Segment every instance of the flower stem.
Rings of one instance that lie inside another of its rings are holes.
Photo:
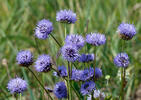
[[[48,91],[47,91],[43,85],[34,73],[29,67],[27,67],[28,69],[33,75],[36,79],[40,85],[45,91],[47,93],[51,100],[53,100],[53,99],[50,95]]]
[[[70,82],[70,76],[69,78],[70,74],[70,70],[69,61],[68,64],[67,71],[68,75],[68,79],[67,82],[68,92],[69,90],[68,95],[68,100],[71,100],[71,95]]]
[[[121,68],[121,100],[124,100],[124,81],[123,72],[124,68]]]
[[[60,48],[61,46],[61,45],[57,40],[52,34],[50,34],[51,36],[55,41],[58,45]]]
[[[65,39],[67,34],[66,29],[66,23],[64,24],[65,30]]]
[[[93,65],[94,67],[94,81],[95,79],[95,73],[96,61],[96,46],[94,52],[95,57]]]
[[[21,97],[22,94],[20,92],[20,100],[22,100]]]
[[[125,73],[125,68],[121,68],[121,100],[124,100],[124,93],[125,93],[124,89],[125,85],[124,87],[125,80],[125,76],[126,72]],[[121,51],[123,52],[124,50],[125,40],[122,40],[122,47],[121,45],[122,49]]]

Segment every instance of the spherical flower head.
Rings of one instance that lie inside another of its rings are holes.
[[[91,94],[91,93],[95,88],[95,83],[92,81],[89,81],[85,82],[85,83],[81,85],[81,87],[80,91],[82,95],[86,95]]]
[[[76,49],[81,49],[85,44],[85,40],[84,39],[81,35],[71,34],[72,35],[68,35],[65,40],[65,43],[68,44],[74,45],[78,48]]]
[[[51,22],[48,20],[44,19],[40,21],[37,23],[37,26],[35,30],[35,36],[40,39],[44,39],[43,40],[47,38],[49,34],[53,31],[53,27],[52,22]]]
[[[65,77],[67,76],[67,70],[65,66],[59,66],[58,69],[58,73],[59,71],[58,76]]]
[[[92,34],[87,34],[86,38],[86,42],[95,46],[97,46],[104,45],[106,41],[106,38],[104,34],[96,33],[90,33]]]
[[[118,30],[117,30],[119,33],[122,39],[127,40],[129,40],[133,38],[134,35],[135,37],[136,31],[136,30],[133,24],[123,23],[122,23],[118,26]]]
[[[66,86],[64,82],[59,82],[55,85],[54,89],[54,93],[58,99],[67,98],[67,90]]]
[[[125,53],[121,53],[117,54],[117,55],[114,59],[114,64],[118,67],[124,67],[124,68],[128,67],[129,63],[129,58],[127,54]]]
[[[80,62],[87,63],[94,60],[94,54],[83,54],[79,57],[78,61]]]
[[[82,70],[72,69],[72,71],[71,80],[80,81],[81,76],[83,72]]]
[[[36,70],[36,71],[41,72],[46,72],[50,71],[52,65],[52,61],[50,56],[45,54],[43,54],[39,56],[36,61],[34,66]]]
[[[27,67],[31,65],[32,65],[33,61],[33,57],[32,53],[28,50],[23,50],[19,51],[16,57],[17,63],[22,66]]]
[[[76,15],[72,10],[68,10],[64,9],[66,10],[60,10],[58,13],[57,11],[56,20],[57,21],[59,22],[71,24],[72,22],[72,24],[76,22],[77,18],[76,20]]]
[[[64,45],[61,50],[62,57],[66,60],[72,62],[76,61],[79,57],[78,51],[76,47],[72,45]]]
[[[27,82],[24,80],[20,78],[13,78],[15,79],[11,79],[8,83],[7,87],[8,89],[11,93],[12,94],[20,93],[24,92],[27,88]]]
[[[84,81],[88,80],[92,78],[94,74],[94,69],[92,68],[86,68],[88,69],[84,69],[81,75],[81,78],[79,78],[83,81]]]
[[[97,78],[97,79],[101,77],[102,77],[102,70],[100,68],[96,67],[95,70],[95,78]]]

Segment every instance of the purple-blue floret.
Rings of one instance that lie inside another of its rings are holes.
[[[23,50],[19,51],[16,57],[17,63],[22,66],[27,67],[31,65],[32,65],[33,61],[33,57],[32,53],[28,50]]]
[[[67,76],[67,70],[65,66],[59,66],[58,69],[58,73],[59,71],[58,76],[65,77]]]
[[[95,78],[97,79],[101,77],[102,77],[102,70],[100,68],[96,67],[95,70]]]
[[[34,66],[36,70],[36,71],[41,72],[46,72],[50,71],[52,65],[52,61],[50,56],[45,54],[43,54],[39,56],[36,61]]]
[[[40,39],[44,39],[43,40],[49,37],[47,36],[53,31],[53,27],[52,22],[51,22],[48,20],[44,19],[38,22],[36,27],[35,30],[35,36]]]
[[[80,91],[82,95],[87,95],[91,94],[91,93],[95,88],[95,83],[92,81],[89,81],[85,82],[85,83],[81,85],[81,87]]]
[[[76,22],[77,18],[76,20],[76,12],[75,14],[72,10],[68,10],[64,9],[66,10],[61,10],[58,12],[57,13],[56,17],[56,21],[60,22],[65,23],[71,24],[72,22],[72,24]]]
[[[104,45],[106,41],[106,38],[104,34],[96,33],[90,33],[92,34],[87,34],[86,38],[86,42],[95,46],[97,46]]]
[[[85,81],[91,79],[94,75],[94,69],[90,67],[91,68],[88,68],[84,69],[81,75],[80,80]]]
[[[81,76],[83,72],[82,70],[74,69],[72,69],[72,71],[71,80],[78,81],[80,81]]]
[[[119,33],[122,39],[127,40],[129,40],[133,38],[133,35],[134,37],[136,33],[136,29],[134,25],[132,24],[125,23],[121,23],[118,27],[118,30],[117,30]]]
[[[24,80],[18,77],[17,78],[11,79],[8,83],[7,87],[11,94],[21,93],[25,91],[27,88],[27,82]]]
[[[83,54],[79,57],[78,61],[80,62],[87,63],[94,60],[94,54]]]
[[[62,57],[66,60],[72,62],[76,61],[77,59],[78,61],[79,56],[78,51],[76,47],[77,46],[69,45],[64,45],[61,50]]]
[[[59,82],[55,85],[54,89],[54,93],[55,95],[58,99],[67,98],[67,90],[66,86],[64,82]]]
[[[127,54],[125,53],[121,53],[117,54],[117,55],[114,59],[114,64],[118,67],[124,67],[124,68],[128,67],[129,63],[129,58]]]
[[[70,34],[72,35],[68,35],[65,40],[66,45],[67,44],[74,45],[78,48],[76,49],[81,49],[85,44],[85,39],[80,35],[74,34]]]

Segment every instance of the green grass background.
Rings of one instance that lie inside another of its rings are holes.
[[[132,23],[135,25],[137,32],[136,36],[131,40],[126,42],[126,46],[124,46],[124,51],[128,53],[130,60],[131,64],[127,70],[130,74],[129,75],[128,83],[126,89],[126,99],[133,98],[136,89],[141,81],[141,46],[141,0],[0,0],[0,100],[10,100],[14,99],[7,89],[7,84],[8,80],[17,76],[21,77],[27,80],[29,84],[28,91],[24,92],[22,98],[24,100],[44,100],[43,91],[40,89],[38,84],[32,75],[24,68],[19,67],[16,63],[15,57],[18,51],[24,49],[30,49],[34,53],[35,59],[39,54],[38,49],[42,53],[46,53],[52,56],[57,65],[62,65],[65,63],[60,56],[56,61],[56,55],[59,49],[59,48],[51,37],[45,40],[36,40],[39,44],[39,49],[37,46],[35,40],[34,33],[34,29],[38,21],[44,18],[49,20],[53,22],[54,30],[52,33],[59,42],[63,45],[64,35],[64,25],[60,23],[56,22],[56,12],[62,9],[70,9],[77,13],[77,20],[75,24],[71,25],[67,25],[67,33],[76,33],[80,34],[84,36],[88,33],[93,32],[97,32],[104,33],[107,38],[107,43],[103,46],[97,47],[97,66],[102,68],[103,72],[103,76],[97,83],[97,87],[104,90],[107,95],[111,95],[114,99],[118,98],[120,89],[120,81],[117,75],[118,69],[114,66],[113,62],[113,58],[116,54],[120,52],[121,45],[119,37],[116,31],[118,26],[121,22],[125,22]],[[52,76],[52,72],[42,74],[35,72],[45,85],[53,88],[54,84],[60,80]],[[91,53],[94,51],[94,47],[90,46],[86,46],[88,47],[87,53]],[[105,76],[110,75],[109,85],[106,85],[106,81]],[[85,51],[85,47],[81,52],[81,53]],[[77,65],[82,66],[82,63]],[[31,67],[33,70],[35,68]]]

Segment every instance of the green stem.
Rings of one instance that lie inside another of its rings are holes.
[[[124,93],[125,95],[124,86],[125,80],[125,76],[126,72],[125,74],[125,68],[121,68],[121,100],[124,100]],[[121,51],[123,52],[124,51],[125,41],[126,40],[122,40],[122,47],[121,45],[122,49]]]
[[[71,96],[70,83],[70,77],[69,79],[70,74],[70,70],[69,61],[68,64],[67,71],[68,75],[68,79],[67,82],[68,92],[69,90],[68,95],[68,100],[71,100]]]
[[[96,61],[96,46],[94,52],[95,57],[93,65],[94,67],[94,81],[95,79],[95,73]]]
[[[21,97],[21,92],[20,95],[20,100],[22,100]]]
[[[33,75],[36,79],[40,85],[45,91],[47,93],[51,100],[53,100],[53,99],[50,95],[48,91],[47,91],[43,85],[34,73],[29,67],[27,67],[28,69]]]
[[[61,46],[61,45],[57,40],[52,34],[50,34],[51,36],[55,41],[58,45],[60,48]]]
[[[124,100],[124,83],[123,70],[125,69],[121,68],[121,100]]]
[[[65,30],[65,39],[67,34],[66,29],[66,23],[64,24]]]

